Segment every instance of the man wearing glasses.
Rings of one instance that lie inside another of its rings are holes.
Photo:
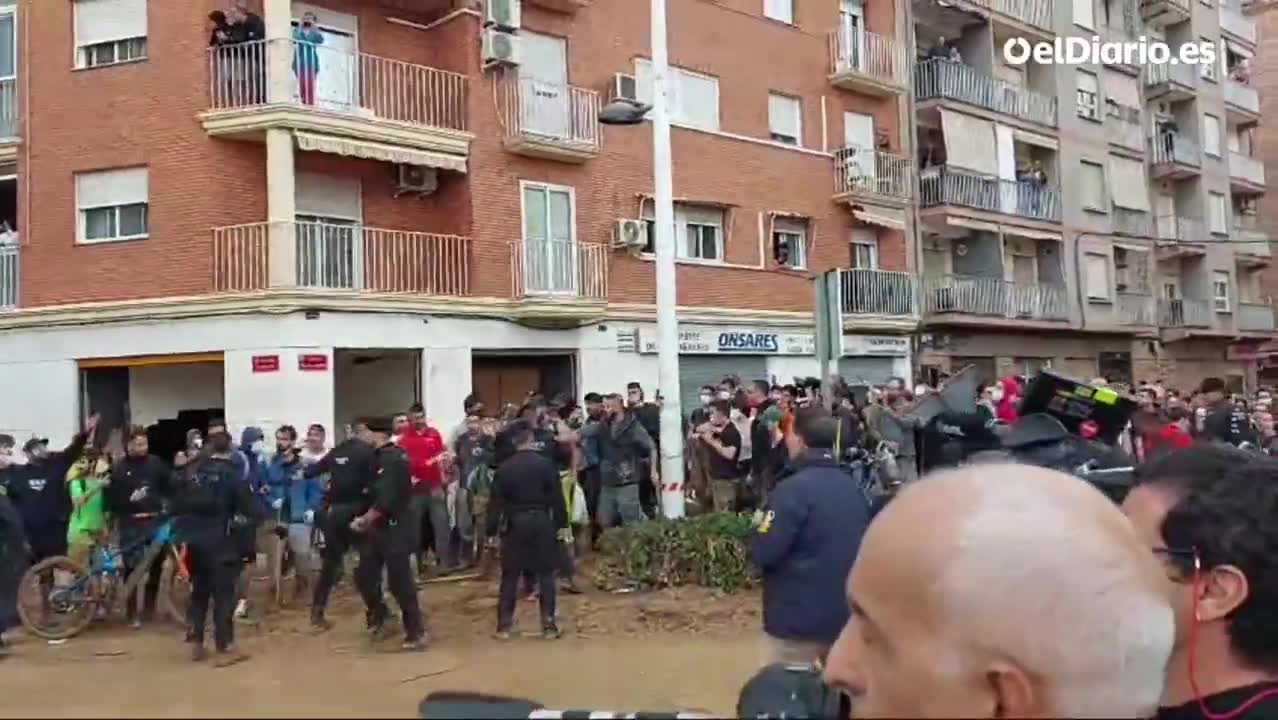
[[[1200,445],[1157,458],[1137,469],[1137,485],[1127,496],[1122,507],[1143,539],[1163,562],[1169,582],[1166,586],[1176,615],[1176,639],[1160,710],[1159,720],[1254,720],[1278,716],[1278,460],[1222,445]]]

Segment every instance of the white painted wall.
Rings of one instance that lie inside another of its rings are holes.
[[[656,355],[643,355],[636,353],[617,353],[615,345],[602,349],[582,349],[578,354],[578,381],[580,394],[595,392],[600,394],[615,393],[625,395],[627,382],[636,381],[653,393],[658,386],[659,369]]]
[[[36,435],[49,438],[54,448],[62,447],[80,430],[81,421],[78,417],[80,402],[79,371],[74,360],[20,361],[11,360],[6,348],[0,352],[0,433],[13,435],[19,444]],[[4,341],[7,337],[0,339],[0,348]]]
[[[774,383],[782,386],[794,383],[794,378],[820,377],[820,364],[814,356],[769,356],[766,360],[767,373]]]
[[[338,353],[335,377],[336,388],[335,411],[335,426],[339,431],[342,426],[364,417],[404,412],[414,401],[414,392],[417,385],[417,353],[406,351],[382,352],[371,350]],[[380,357],[376,361],[359,364],[353,362],[358,357]]]
[[[129,382],[130,422],[146,427],[166,418],[176,418],[180,410],[199,410],[224,407],[224,385],[222,363],[190,363],[177,365],[135,367],[129,370]]]
[[[226,352],[224,362],[226,421],[234,437],[238,439],[243,428],[253,425],[261,428],[269,438],[280,425],[290,424],[301,431],[311,423],[321,423],[327,428],[334,428],[334,405],[335,395],[331,347],[262,347]],[[329,370],[321,372],[303,372],[298,369],[298,356],[303,354],[326,354],[329,359]],[[279,355],[281,368],[277,372],[255,373],[252,369],[252,358],[256,355]]]
[[[471,350],[467,347],[453,348],[432,348],[424,352],[422,366],[422,384],[425,400],[424,404],[429,422],[437,428],[447,440],[452,430],[464,420],[464,400],[471,392],[473,387]]]

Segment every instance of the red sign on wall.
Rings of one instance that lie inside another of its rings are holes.
[[[257,355],[252,357],[252,371],[255,373],[276,372],[280,370],[280,359],[278,355]]]
[[[301,354],[298,359],[298,367],[300,371],[307,371],[320,372],[328,370],[328,356],[325,354]]]

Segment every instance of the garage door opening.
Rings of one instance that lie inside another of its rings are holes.
[[[101,445],[105,444],[113,431],[127,432],[129,425],[146,427],[151,453],[169,461],[184,447],[186,434],[190,429],[206,430],[209,420],[224,417],[225,393],[222,353],[209,354],[80,360],[82,410],[85,414],[98,413],[101,418],[96,442]]]
[[[561,395],[576,399],[576,356],[571,354],[519,355],[476,355],[472,358],[472,391],[490,412],[499,412],[506,405],[522,406],[531,394],[538,394],[548,399]]]
[[[329,428],[329,436],[337,441],[345,440],[347,429],[361,418],[406,412],[408,407],[421,400],[422,355],[420,350],[398,349],[336,349],[334,355],[335,419],[337,429]]]

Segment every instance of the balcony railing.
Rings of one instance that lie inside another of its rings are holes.
[[[1062,216],[1058,189],[1032,182],[1004,180],[948,166],[922,171],[919,182],[921,206],[957,205],[1049,222],[1059,222]]]
[[[598,117],[601,106],[598,92],[582,88],[548,83],[532,78],[513,78],[503,83],[503,115],[507,140],[517,141],[529,140],[597,153],[601,143],[601,127]]]
[[[1159,301],[1159,326],[1173,328],[1208,328],[1212,326],[1213,320],[1213,314],[1210,301],[1189,299],[1178,299],[1170,300],[1164,299]]]
[[[1245,15],[1236,7],[1232,1],[1222,0],[1219,4],[1219,19],[1221,30],[1243,40],[1254,44],[1257,39],[1255,20]]]
[[[1258,91],[1252,87],[1229,79],[1223,85],[1223,97],[1226,104],[1249,113],[1260,114],[1260,103]]]
[[[1152,164],[1176,164],[1194,167],[1201,167],[1201,148],[1186,136],[1175,133],[1162,133],[1150,140]]]
[[[1154,298],[1150,295],[1134,293],[1117,293],[1117,320],[1120,325],[1143,326],[1154,326],[1156,322],[1156,304]]]
[[[1235,311],[1235,320],[1237,329],[1242,331],[1257,332],[1270,332],[1275,330],[1275,319],[1273,306],[1268,303],[1244,303],[1240,302]]]
[[[1272,251],[1270,244],[1270,237],[1266,228],[1262,226],[1257,215],[1234,215],[1232,239],[1237,243],[1236,252],[1248,255],[1262,257],[1271,257]]]
[[[1157,216],[1154,222],[1157,239],[1161,241],[1172,241],[1186,243],[1202,243],[1207,240],[1208,234],[1205,223],[1199,219],[1174,216]]]
[[[915,185],[912,159],[863,147],[849,146],[835,152],[835,194],[871,194],[902,199],[907,199],[913,196]]]
[[[917,295],[918,286],[916,277],[912,273],[861,268],[840,270],[841,300],[842,313],[846,316],[855,315],[866,315],[904,317],[914,317],[918,316]]]
[[[1154,229],[1153,220],[1149,213],[1115,206],[1112,212],[1114,232],[1122,235],[1143,238],[1153,237]]]
[[[967,103],[989,110],[1051,127],[1057,126],[1057,99],[984,74],[972,67],[958,62],[937,59],[916,64],[915,91],[918,100],[943,99]]]
[[[511,243],[512,295],[517,298],[556,297],[606,301],[608,296],[609,245],[589,244],[558,240],[526,240]]]
[[[1229,176],[1257,185],[1265,185],[1265,170],[1263,161],[1257,158],[1251,157],[1235,152],[1229,152]]]
[[[1043,284],[1020,284],[999,278],[964,276],[943,276],[926,278],[924,286],[924,311],[929,314],[952,313],[1029,320],[1068,320],[1069,313],[1066,289],[1062,286]]]
[[[467,79],[464,75],[406,62],[286,39],[276,39],[209,48],[211,110],[241,109],[283,103],[321,111],[418,126],[462,131],[467,129]],[[289,78],[270,78],[271,69],[291,67]],[[273,86],[290,87],[287,97],[279,97]]]
[[[0,245],[0,310],[10,310],[16,308],[18,303],[19,277],[19,257],[17,245]]]
[[[19,137],[19,123],[18,100],[16,79],[15,78],[0,79],[0,139]]]
[[[272,224],[291,237],[295,250],[296,286],[310,289],[347,290],[377,293],[464,296],[469,294],[468,240],[460,236],[371,228],[363,226],[308,222],[304,223],[259,223],[214,229],[213,284],[215,292],[261,291],[269,287],[270,276],[269,257]]]
[[[888,37],[862,29],[844,26],[829,35],[833,74],[840,75],[853,73],[864,76],[880,83],[903,87],[907,85],[911,60],[908,47]]]
[[[975,5],[982,7],[1023,23],[1045,30],[1050,30],[1052,26],[1052,5],[1051,0],[969,0]]]
[[[1141,122],[1141,114],[1139,108],[1133,108],[1113,103],[1108,103],[1107,107],[1105,124],[1108,141],[1112,144],[1136,151],[1144,151],[1144,132]]]
[[[1145,83],[1147,87],[1154,86],[1165,83],[1170,83],[1191,88],[1196,87],[1196,79],[1197,65],[1164,63],[1165,64],[1151,64],[1146,65],[1145,76]]]

